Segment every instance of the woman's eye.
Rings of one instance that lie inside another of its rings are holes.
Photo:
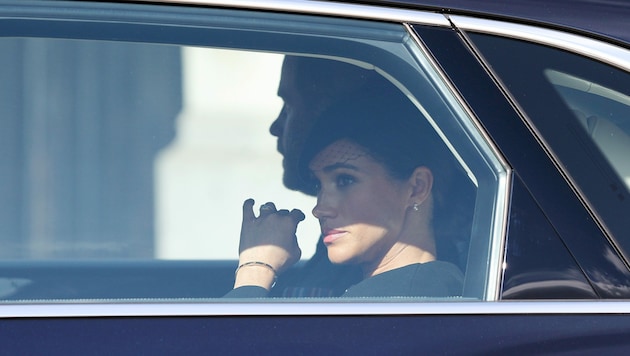
[[[355,181],[354,177],[347,175],[341,175],[337,177],[337,185],[341,187],[347,186],[353,184]]]
[[[321,184],[319,179],[311,172],[308,177],[305,181],[306,185],[305,186],[309,188],[312,193],[318,193],[321,189]]]

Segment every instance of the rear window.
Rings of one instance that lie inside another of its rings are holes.
[[[630,167],[626,156],[630,145],[630,76],[623,64],[624,50],[599,43],[585,43],[584,47],[605,48],[601,52],[593,51],[597,56],[587,53],[574,52],[530,42],[481,34],[471,34],[471,38],[525,111],[540,136],[548,146],[552,154],[569,176],[571,181],[584,196],[593,212],[598,216],[611,238],[627,259],[630,243],[628,236],[630,225],[627,218],[629,211],[628,199],[630,192]],[[620,63],[607,63],[606,54],[611,58],[620,58]]]

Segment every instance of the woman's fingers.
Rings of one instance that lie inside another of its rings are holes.
[[[290,214],[297,223],[298,221],[298,223],[304,220],[305,219],[305,215],[301,210],[297,209],[292,209],[294,210],[291,210]]]
[[[243,206],[243,222],[250,221],[254,220],[256,218],[254,214],[253,208],[254,204],[255,203],[253,199],[249,198],[244,201]]]
[[[290,214],[288,210],[286,209],[282,209],[277,211],[277,214],[284,216],[288,216]]]
[[[274,203],[272,202],[268,202],[260,206],[259,212],[260,210],[259,217],[262,217],[276,212],[276,208]]]
[[[273,214],[277,214],[281,216],[290,216],[296,224],[304,220],[305,216],[303,212],[298,209],[294,209],[290,211],[286,209],[277,210],[275,204],[272,202],[268,202],[261,205],[259,209],[259,214],[258,218],[262,218]],[[243,222],[249,221],[253,221],[257,219],[254,213],[253,208],[255,201],[251,198],[246,200],[243,205]]]
[[[274,213],[280,216],[287,216],[291,217],[293,221],[296,225],[305,219],[305,215],[302,211],[298,209],[294,209],[290,211],[287,209],[282,209],[276,211],[274,203],[265,203],[261,208],[261,217],[270,215]],[[266,206],[269,204],[268,208]]]

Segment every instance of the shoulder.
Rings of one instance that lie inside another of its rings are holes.
[[[460,269],[455,265],[451,263],[442,261],[433,261],[428,263],[412,265],[416,267],[414,276],[411,280],[412,283],[411,288],[413,291],[425,293],[424,295],[433,297],[456,296],[461,296],[462,292],[464,276]]]
[[[410,267],[409,268],[414,270],[416,274],[420,275],[427,273],[436,273],[443,277],[448,277],[459,278],[463,279],[463,275],[460,269],[454,264],[449,262],[441,261],[432,261],[426,263],[410,265],[402,268]]]
[[[395,296],[410,297],[414,296],[423,297],[437,297],[460,296],[462,292],[463,280],[463,276],[460,270],[454,264],[442,261],[432,261],[432,262],[413,264],[379,274],[364,280],[348,289],[343,297],[388,297]]]

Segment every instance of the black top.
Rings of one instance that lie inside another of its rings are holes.
[[[453,264],[442,261],[433,261],[431,262],[413,264],[385,272],[366,279],[349,288],[341,297],[439,297],[462,296],[463,276],[460,270]],[[244,286],[232,290],[223,297],[230,298],[258,298],[267,297],[269,293],[266,289],[256,286]]]
[[[460,270],[453,264],[442,261],[433,261],[431,262],[414,264],[388,271],[366,279],[348,289],[343,295],[343,297],[389,297],[393,296],[404,297],[437,297],[458,296],[462,296],[463,276]]]

